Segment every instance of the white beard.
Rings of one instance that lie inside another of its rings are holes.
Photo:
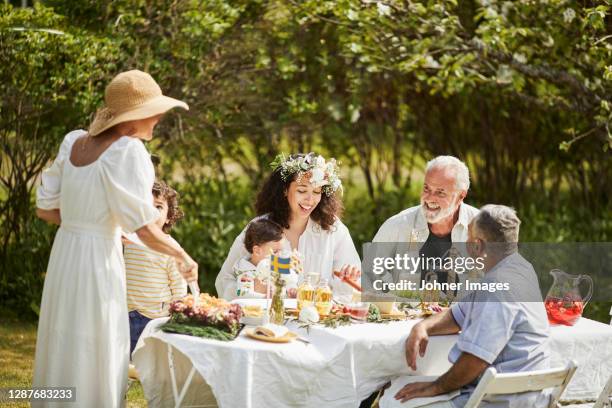
[[[424,201],[422,201],[421,204],[424,215],[428,223],[433,224],[437,223],[442,220],[450,216],[454,213],[455,209],[451,206],[444,208],[440,208],[436,211],[432,212],[426,205]]]

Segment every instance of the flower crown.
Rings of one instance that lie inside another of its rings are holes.
[[[285,182],[297,173],[297,182],[305,175],[310,175],[310,182],[315,188],[320,187],[327,196],[331,196],[338,190],[342,191],[342,184],[339,175],[339,168],[335,159],[331,158],[328,162],[320,155],[311,152],[302,156],[287,156],[283,153],[278,154],[270,165],[275,171],[280,168],[280,173],[281,177]]]

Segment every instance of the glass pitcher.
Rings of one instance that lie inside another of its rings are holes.
[[[554,279],[553,285],[548,292],[545,301],[545,306],[550,324],[573,326],[581,316],[585,306],[592,296],[593,288],[593,282],[590,276],[586,275],[570,275],[559,269],[550,270],[550,273]],[[580,290],[580,285],[584,281],[588,282],[588,292],[586,296],[582,296]]]

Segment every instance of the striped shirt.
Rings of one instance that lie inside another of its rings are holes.
[[[128,242],[124,247],[124,258],[126,270],[127,296],[128,311],[135,310],[149,318],[156,318],[168,316],[168,310],[170,302],[184,297],[187,293],[187,284],[178,271],[175,260],[170,256],[162,254],[140,245]]]

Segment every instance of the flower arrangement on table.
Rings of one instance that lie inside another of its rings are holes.
[[[241,306],[237,304],[231,304],[223,299],[219,299],[207,294],[201,294],[199,298],[199,305],[195,304],[194,299],[192,295],[188,295],[182,299],[172,302],[170,306],[170,320],[160,327],[163,331],[225,341],[232,340],[237,336],[241,328],[240,319],[243,314]]]

